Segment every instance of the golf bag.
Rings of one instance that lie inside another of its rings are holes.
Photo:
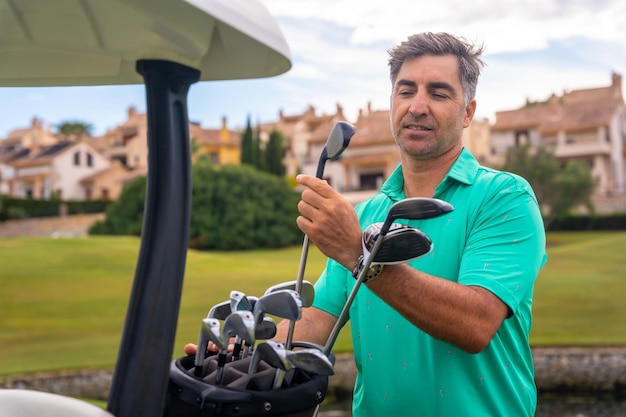
[[[217,355],[211,355],[205,359],[201,376],[194,376],[194,356],[189,356],[176,359],[170,364],[170,377],[165,407],[164,417],[224,417],[228,416],[239,417],[266,416],[279,417],[314,417],[318,405],[325,399],[328,383],[328,376],[320,375],[311,375],[297,368],[290,369],[286,374],[281,389],[271,389],[277,370],[261,361],[256,372],[251,375],[247,374],[251,358],[249,357],[231,362],[229,353],[223,372],[223,376],[221,385],[216,384]]]

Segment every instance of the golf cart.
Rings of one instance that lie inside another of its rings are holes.
[[[184,275],[190,217],[191,167],[187,104],[187,93],[191,84],[200,81],[254,78],[274,76],[288,71],[291,66],[289,48],[280,30],[263,5],[256,0],[7,0],[0,2],[0,87],[145,84],[148,120],[148,176],[141,245],[123,333],[108,403],[108,412],[80,401],[55,395],[17,390],[0,390],[0,416],[101,416],[134,417],[163,415]]]

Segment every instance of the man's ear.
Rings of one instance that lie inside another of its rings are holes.
[[[473,119],[475,113],[476,107],[476,101],[474,98],[466,107],[465,111],[465,115],[463,123],[464,128],[468,127]]]

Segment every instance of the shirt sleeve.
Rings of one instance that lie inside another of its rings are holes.
[[[352,280],[353,285],[355,280],[352,277],[350,271],[332,259],[329,259],[325,269],[320,276],[314,286],[315,290],[315,294],[313,306],[337,317],[339,316],[348,296],[348,291],[352,291],[348,287],[348,283]]]
[[[477,212],[468,234],[467,244],[462,255],[459,282],[465,285],[480,286],[495,294],[508,306],[514,315],[522,303],[527,303],[531,298],[535,280],[539,271],[546,261],[545,246],[545,234],[543,222],[538,204],[530,185],[521,178],[510,174],[502,173],[495,184],[487,188],[487,194]]]

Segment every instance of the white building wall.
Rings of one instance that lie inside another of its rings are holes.
[[[14,178],[15,172],[14,168],[6,164],[0,163],[0,195],[8,195],[9,189],[8,180]]]
[[[80,143],[55,158],[52,164],[51,183],[53,191],[60,190],[63,200],[82,200],[86,199],[85,191],[79,182],[84,178],[90,176],[109,167],[111,162],[85,143]],[[75,166],[74,155],[78,152],[80,156],[79,164]],[[92,166],[87,166],[87,154],[92,155]]]
[[[624,144],[626,140],[626,116],[622,108],[620,108],[614,117],[609,127],[609,132],[611,143],[611,175],[613,176],[614,194],[618,195],[622,195],[626,194],[626,166]]]

